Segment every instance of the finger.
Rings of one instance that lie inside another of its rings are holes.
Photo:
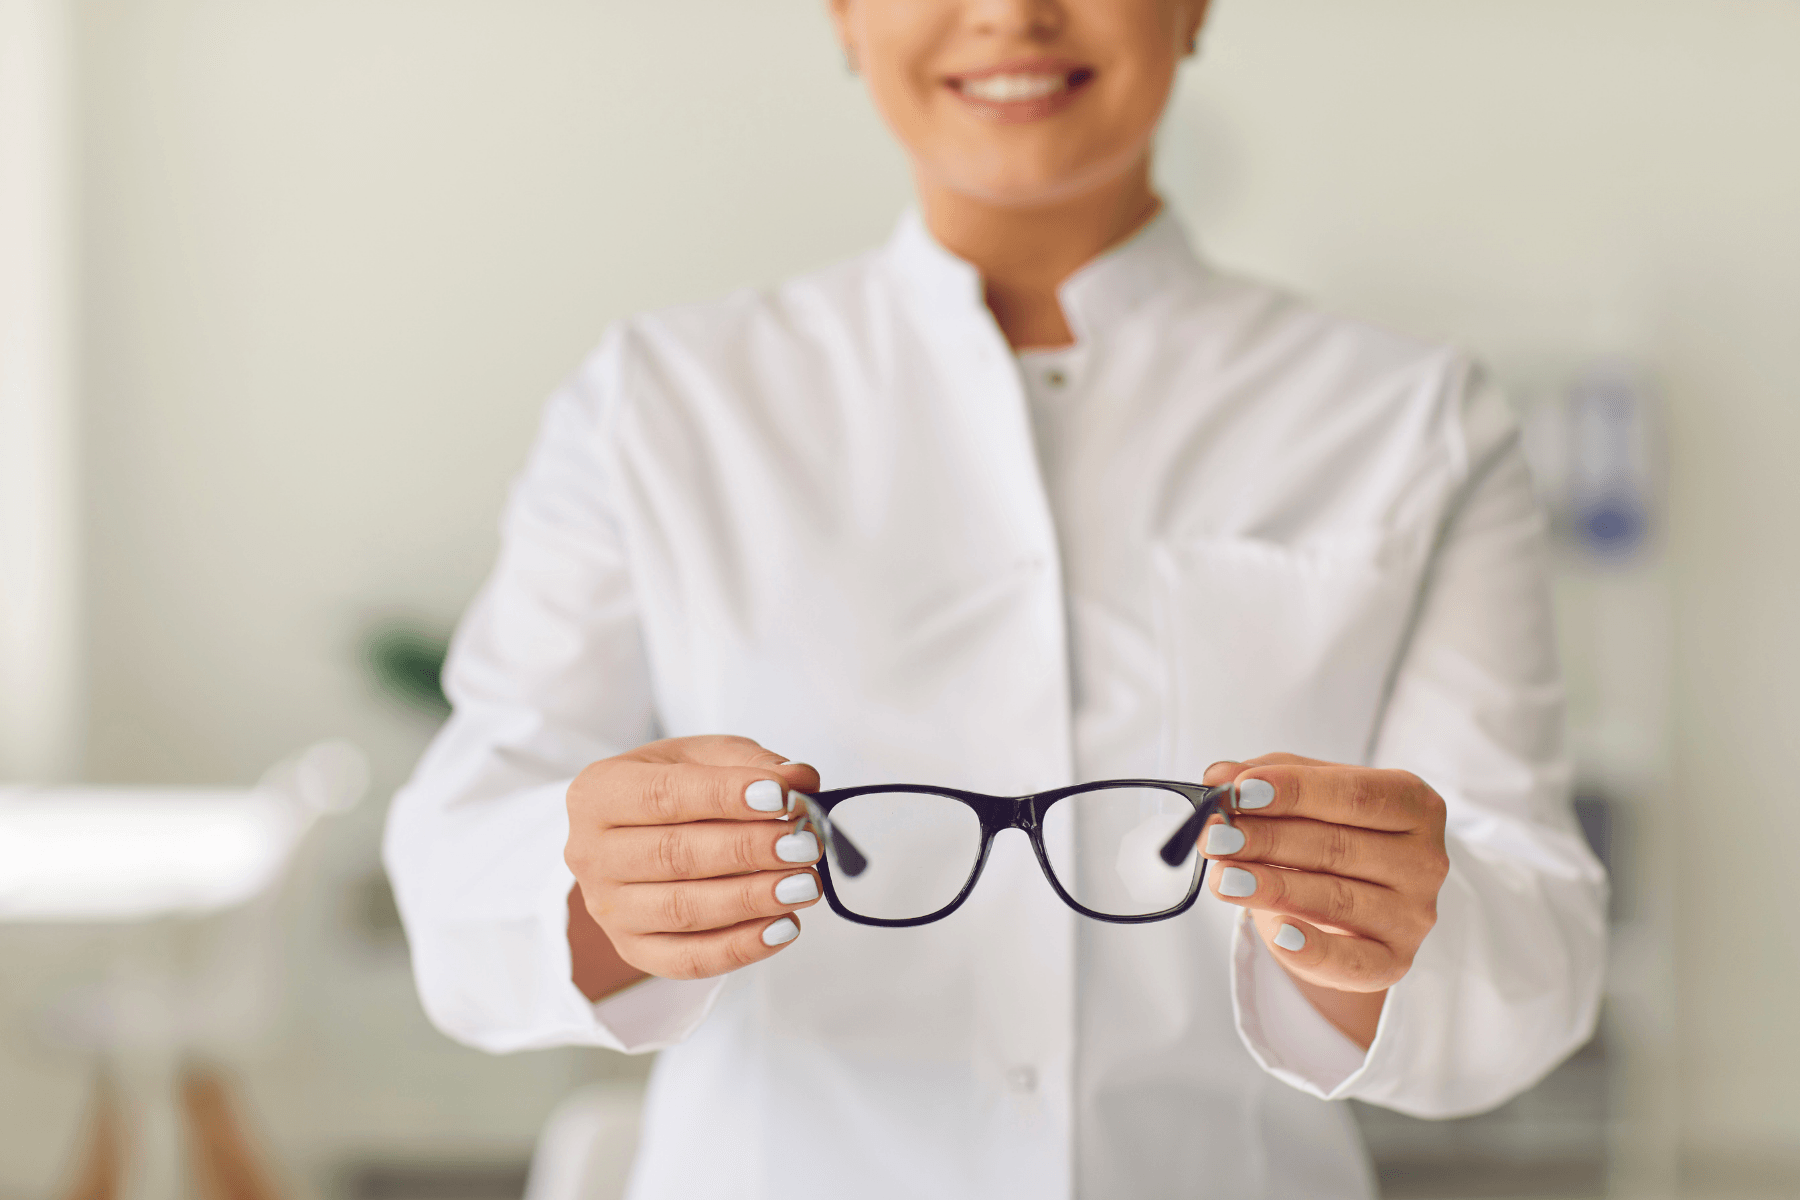
[[[754,819],[790,814],[794,806],[791,791],[816,792],[821,784],[817,770],[806,763],[795,763],[747,738],[718,735],[666,739],[641,746],[627,754],[593,764],[569,789],[572,819],[586,812],[604,813],[603,824],[653,823],[657,813],[668,813],[672,821],[683,819]],[[748,774],[713,777],[708,783],[703,772],[687,771],[653,780],[643,768],[697,767],[742,768]],[[742,785],[742,807],[735,804],[737,785]]]
[[[1435,792],[1410,772],[1327,765],[1320,766],[1291,764],[1249,767],[1237,777],[1237,807],[1264,816],[1301,817],[1353,827],[1401,833],[1443,830],[1444,805]]]
[[[820,775],[816,768],[807,763],[786,762],[773,768],[784,780],[788,788],[793,791],[814,794],[822,790]]]
[[[816,904],[821,894],[818,877],[810,870],[765,872],[726,878],[660,883],[634,883],[615,888],[609,897],[608,928],[630,934],[697,932],[734,926],[754,918],[775,916]]]
[[[775,763],[765,767],[704,765],[684,762],[645,762],[624,756],[593,764],[576,786],[605,798],[605,824],[659,826],[711,820],[754,821],[786,816],[789,785]]]
[[[818,838],[811,830],[797,831],[787,822],[746,823],[718,821],[656,826],[622,826],[607,830],[600,838],[590,871],[612,880],[632,883],[703,879],[809,866],[821,857]]]
[[[723,929],[693,933],[662,933],[624,937],[618,951],[631,965],[658,977],[673,979],[706,979],[734,971],[773,956],[800,935],[800,920],[796,914],[770,918],[760,918]]]
[[[621,757],[643,762],[670,765],[732,766],[765,769],[777,767],[788,762],[787,758],[748,738],[728,735],[701,735],[670,738],[645,744]]]
[[[1311,923],[1389,944],[1418,944],[1433,922],[1432,905],[1408,898],[1382,885],[1330,875],[1288,870],[1261,864],[1233,862],[1210,871],[1212,891],[1221,899],[1244,908],[1298,917]]]
[[[1245,761],[1244,766],[1249,767],[1268,765],[1332,766],[1343,765],[1283,752],[1262,755]]]
[[[1202,776],[1202,783],[1209,787],[1218,786],[1231,781],[1248,769],[1249,764],[1241,762],[1227,760],[1214,763],[1208,767]]]
[[[1259,912],[1252,915],[1255,926],[1272,956],[1285,968],[1310,982],[1346,991],[1373,992],[1388,989],[1405,974],[1406,966],[1394,950],[1374,940],[1330,933],[1298,917]]]
[[[1217,762],[1208,767],[1202,777],[1202,782],[1207,786],[1217,786],[1231,781],[1248,769],[1266,765],[1328,766],[1332,764],[1287,753],[1272,753],[1240,762],[1228,760]]]
[[[1442,879],[1428,879],[1430,873],[1420,861],[1420,841],[1407,835],[1368,830],[1303,818],[1271,819],[1237,814],[1229,824],[1220,816],[1208,824],[1200,849],[1208,859],[1263,863],[1295,870],[1328,874],[1380,884],[1400,891],[1429,885],[1434,895]]]

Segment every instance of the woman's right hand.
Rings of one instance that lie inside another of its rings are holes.
[[[593,1000],[645,975],[694,980],[723,974],[772,956],[799,935],[798,910],[816,903],[822,891],[812,866],[821,854],[816,836],[787,823],[789,789],[815,793],[820,785],[817,772],[740,737],[704,736],[661,740],[588,766],[567,792],[570,831],[564,857],[577,882],[571,894],[570,938],[576,983]],[[579,928],[584,911],[598,929]]]

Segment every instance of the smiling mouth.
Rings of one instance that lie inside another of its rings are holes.
[[[1022,65],[992,69],[980,73],[948,77],[946,81],[951,90],[964,99],[980,107],[1023,115],[1044,112],[1060,107],[1060,103],[1092,80],[1094,71],[1086,67]]]

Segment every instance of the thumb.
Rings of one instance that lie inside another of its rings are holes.
[[[1250,766],[1250,764],[1227,760],[1213,763],[1205,770],[1201,781],[1205,786],[1212,787],[1229,783]]]
[[[806,763],[785,761],[771,768],[781,776],[789,789],[810,794],[820,791],[821,779],[817,769]]]

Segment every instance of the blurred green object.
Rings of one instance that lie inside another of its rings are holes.
[[[366,637],[363,647],[363,660],[378,690],[417,712],[442,720],[451,713],[451,705],[442,688],[441,676],[448,649],[448,639],[410,625],[396,623],[379,626]]]

